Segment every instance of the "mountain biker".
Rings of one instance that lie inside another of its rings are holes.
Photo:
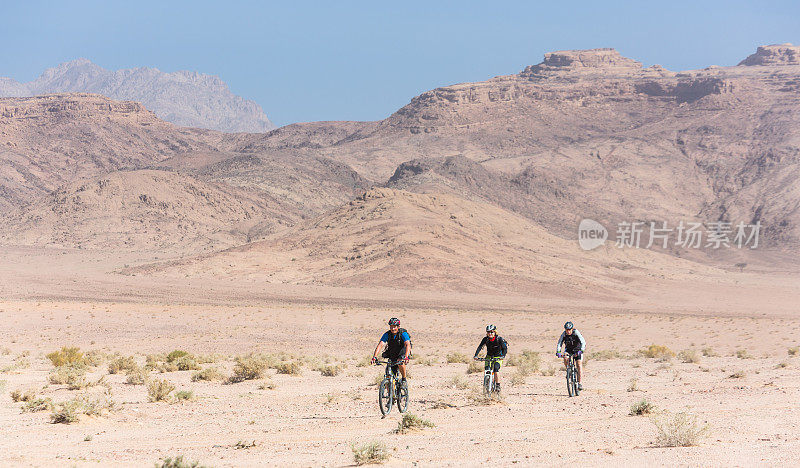
[[[507,342],[501,337],[497,335],[496,326],[491,324],[486,327],[486,336],[483,338],[475,352],[474,358],[478,360],[478,355],[485,345],[487,351],[486,358],[495,357],[501,359],[493,361],[485,361],[485,370],[489,368],[490,364],[493,364],[495,385],[497,392],[500,392],[500,382],[499,371],[502,365],[502,360],[507,353]]]
[[[566,353],[573,355],[575,360],[577,369],[578,387],[579,391],[583,389],[581,382],[582,372],[582,354],[585,349],[586,342],[578,330],[574,326],[573,322],[569,321],[564,324],[564,329],[558,341],[556,355],[563,358],[565,367],[568,367],[568,357],[561,354],[561,348],[563,343]]]
[[[386,347],[381,356],[391,361],[400,362],[396,367],[399,369],[403,382],[406,382],[406,368],[411,352],[411,347],[410,336],[405,329],[400,329],[400,320],[397,318],[391,318],[388,323],[389,325],[389,330],[383,334],[374,352],[372,363],[377,365],[377,354],[384,344]]]

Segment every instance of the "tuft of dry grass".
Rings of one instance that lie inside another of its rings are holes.
[[[472,374],[482,372],[484,371],[484,366],[482,362],[477,361],[473,360],[474,361],[470,361],[466,372],[468,374]]]
[[[108,366],[108,374],[115,374],[137,370],[136,369],[138,366],[134,357],[132,356],[121,356],[111,361]]]
[[[679,413],[671,416],[667,415],[657,419],[655,417],[653,420],[658,432],[656,444],[662,447],[681,447],[696,446],[704,438],[708,436],[709,428],[708,424],[700,424],[697,420],[696,416],[683,413]]]
[[[74,390],[81,389],[87,386],[88,384],[86,377],[86,368],[82,365],[65,365],[54,368],[54,371],[49,374],[48,379],[51,384],[59,385],[63,384],[67,385],[69,390]]]
[[[164,459],[160,459],[155,465],[156,468],[205,468],[203,464],[202,466],[198,461],[190,462],[184,460],[183,455],[179,455],[175,457],[169,457]]]
[[[799,352],[800,354],[800,347],[789,347],[787,351],[788,355],[793,356],[798,355]]]
[[[466,364],[470,362],[469,358],[463,353],[453,352],[455,353],[450,353],[446,355],[446,360],[448,364],[455,363],[462,363]]]
[[[738,371],[731,374],[727,377],[729,378],[734,379],[744,378],[746,375],[747,374],[743,371]]]
[[[638,381],[636,378],[632,378],[630,381],[629,385],[626,390],[628,392],[632,392],[637,391],[639,390],[638,385]]]
[[[236,360],[233,371],[233,375],[229,378],[229,382],[234,383],[241,382],[247,380],[253,380],[261,378],[268,366],[268,361],[261,356],[250,355],[243,357],[237,357]]]
[[[517,369],[517,370],[512,376],[510,382],[511,386],[515,387],[523,385],[526,383],[526,375],[519,370],[521,369]]]
[[[11,391],[10,396],[13,402],[28,402],[36,398],[36,394],[31,390],[22,391],[18,389]]]
[[[164,379],[153,379],[148,385],[148,395],[151,402],[165,401],[168,400],[170,393],[175,390],[175,385]]]
[[[718,355],[713,348],[709,347],[706,347],[701,350],[703,356],[708,357],[717,357]]]
[[[436,425],[427,420],[410,413],[404,413],[402,419],[398,422],[398,426],[394,432],[400,434],[404,434],[410,432],[422,430],[426,428],[432,428]]]
[[[445,385],[445,387],[454,389],[463,390],[467,389],[469,386],[468,382],[465,380],[463,376],[459,375],[454,375]]]
[[[602,361],[614,359],[620,359],[625,357],[618,351],[616,350],[601,350],[586,354],[586,358],[590,360],[595,360]]]
[[[339,365],[322,365],[317,368],[321,375],[328,377],[333,377],[338,375],[343,371],[343,367]]]
[[[133,369],[127,370],[127,376],[126,383],[132,385],[144,385],[147,381],[149,377],[149,372],[145,368],[137,366]]]
[[[182,391],[177,391],[174,396],[175,397],[175,401],[179,402],[182,401],[188,401],[193,399],[194,397],[193,391],[189,390],[180,390]]]
[[[28,401],[22,408],[22,412],[31,412],[52,411],[54,405],[53,404],[51,398],[35,398]]]
[[[354,461],[355,465],[376,464],[380,464],[385,462],[390,458],[389,453],[384,443],[377,441],[373,441],[360,445],[351,444],[351,449],[353,453]]]
[[[518,372],[523,376],[528,376],[538,371],[541,363],[541,358],[539,353],[531,350],[523,350],[519,355],[510,355],[506,361],[508,366],[516,367]]]
[[[296,361],[289,361],[278,364],[276,367],[277,374],[296,375],[301,375],[302,372],[301,367]]]
[[[647,358],[652,358],[662,360],[668,360],[675,356],[675,353],[667,347],[659,345],[652,344],[639,352]]]
[[[735,356],[740,359],[751,359],[754,357],[745,349],[740,349],[735,352]]]

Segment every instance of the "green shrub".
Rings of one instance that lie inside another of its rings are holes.
[[[378,464],[383,463],[389,459],[389,453],[384,443],[375,441],[357,446],[354,444],[351,445],[351,449],[353,453],[354,461],[356,465],[373,464]]]
[[[46,355],[46,356],[52,363],[55,367],[85,365],[85,359],[83,353],[81,353],[78,347],[62,347],[61,350],[52,352]]]
[[[174,362],[182,358],[187,357],[191,357],[190,353],[187,352],[182,350],[175,350],[166,355],[166,362]]]
[[[192,356],[185,356],[173,361],[177,367],[179,371],[195,370],[199,370],[201,367],[195,360]]]

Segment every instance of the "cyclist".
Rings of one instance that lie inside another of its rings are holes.
[[[578,330],[574,326],[573,322],[569,321],[564,324],[564,329],[558,341],[556,356],[563,357],[565,368],[568,364],[568,356],[562,355],[561,350],[563,343],[566,353],[573,355],[576,363],[577,370],[578,386],[579,390],[583,389],[581,382],[582,374],[582,354],[585,349],[586,342]]]
[[[388,323],[389,325],[389,330],[383,334],[374,352],[372,360],[373,365],[377,363],[377,356],[382,346],[386,346],[381,356],[391,361],[398,362],[402,362],[396,366],[399,370],[404,383],[406,380],[406,366],[409,360],[411,352],[411,347],[410,336],[405,329],[400,328],[400,320],[397,318],[391,318]]]
[[[496,325],[489,324],[486,328],[486,336],[483,338],[475,352],[474,358],[477,359],[483,347],[486,347],[487,353],[486,357],[495,357],[501,359],[493,361],[485,361],[485,371],[493,362],[494,370],[495,389],[500,393],[500,382],[499,371],[502,365],[502,360],[507,353],[507,342],[501,337],[497,335]]]

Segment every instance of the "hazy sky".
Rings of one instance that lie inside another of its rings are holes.
[[[109,69],[151,66],[165,71],[192,70],[221,76],[235,93],[259,103],[275,124],[320,120],[374,120],[386,117],[421,92],[452,83],[483,80],[498,75],[511,74],[540,61],[545,52],[565,49],[611,47],[648,65],[658,63],[672,70],[696,69],[711,65],[733,65],[754,51],[757,45],[788,42],[800,44],[800,1],[740,2],[736,1],[590,2],[437,2],[433,1],[369,2],[262,2],[142,1],[53,2],[0,0],[0,74],[25,82],[36,78],[44,69],[81,56]]]

